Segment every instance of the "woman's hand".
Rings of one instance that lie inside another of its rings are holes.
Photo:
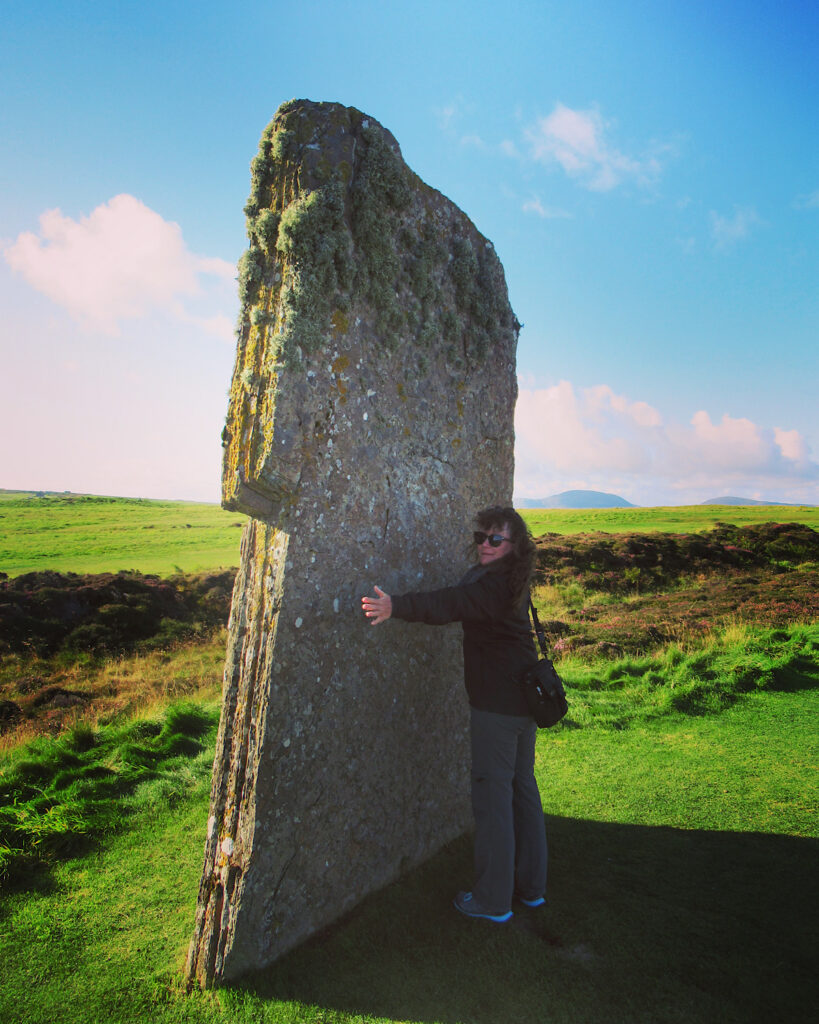
[[[392,613],[392,598],[377,586],[373,588],[377,597],[362,597],[362,608],[365,615],[370,619],[373,626],[379,624],[390,618]]]

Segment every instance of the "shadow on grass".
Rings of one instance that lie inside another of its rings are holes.
[[[816,659],[805,655],[797,655],[787,665],[775,670],[772,683],[769,687],[770,690],[780,692],[794,692],[816,688],[819,683],[819,664]]]
[[[333,1011],[399,1021],[486,1024],[553,1021],[592,1022],[793,1022],[811,1019],[816,1002],[815,922],[817,918],[816,840],[766,834],[689,831],[547,817],[551,859],[548,907],[539,911],[517,910],[514,921],[502,926],[461,918],[450,905],[455,891],[468,885],[471,872],[471,840],[464,836],[408,876],[364,901],[347,917],[275,963],[224,990],[229,1001],[292,1001],[317,1008],[316,1021]]]
[[[32,858],[14,866],[14,873],[0,878],[0,924],[7,919],[11,909],[8,898],[22,892],[44,896],[57,892],[58,886],[54,879],[50,867]],[[82,852],[90,852],[88,848]]]

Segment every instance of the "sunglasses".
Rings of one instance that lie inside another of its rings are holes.
[[[474,543],[478,546],[482,545],[487,540],[492,548],[498,548],[505,541],[511,539],[500,534],[490,534],[480,531],[473,532]]]

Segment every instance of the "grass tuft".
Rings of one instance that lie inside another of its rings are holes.
[[[169,705],[157,718],[91,728],[86,725],[76,726],[60,739],[39,738],[16,752],[0,770],[0,878],[18,887],[25,884],[24,874],[34,861],[44,868],[121,828],[130,809],[147,804],[175,806],[197,779],[209,777],[213,755],[206,754],[208,737],[214,736],[219,714],[217,704],[197,705],[187,700]]]
[[[741,695],[755,691],[790,691],[815,687],[819,681],[819,662],[816,657],[819,640],[819,624],[796,624],[783,629],[765,629],[748,625],[732,625],[723,631],[715,630],[700,647],[687,650],[675,643],[650,655],[589,663],[581,657],[569,655],[558,662],[559,672],[566,682],[570,703],[569,722],[575,725],[605,726],[621,729],[675,711],[690,715],[718,712],[732,705]]]
[[[184,701],[170,706],[165,713],[162,728],[162,733],[173,734],[179,734],[184,737],[197,738],[204,736],[210,729],[212,725],[212,719],[202,707],[190,701]]]

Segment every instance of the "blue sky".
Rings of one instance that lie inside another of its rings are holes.
[[[258,138],[280,103],[295,97],[342,102],[365,111],[393,131],[411,168],[458,204],[493,243],[504,265],[513,307],[520,321],[515,497],[520,501],[578,487],[610,491],[643,505],[692,503],[724,494],[819,504],[819,134],[816,130],[819,5],[795,0],[701,0],[468,3],[90,2],[6,4],[0,47],[0,356],[0,486],[216,501],[236,312],[235,264],[245,246],[243,213]]]

